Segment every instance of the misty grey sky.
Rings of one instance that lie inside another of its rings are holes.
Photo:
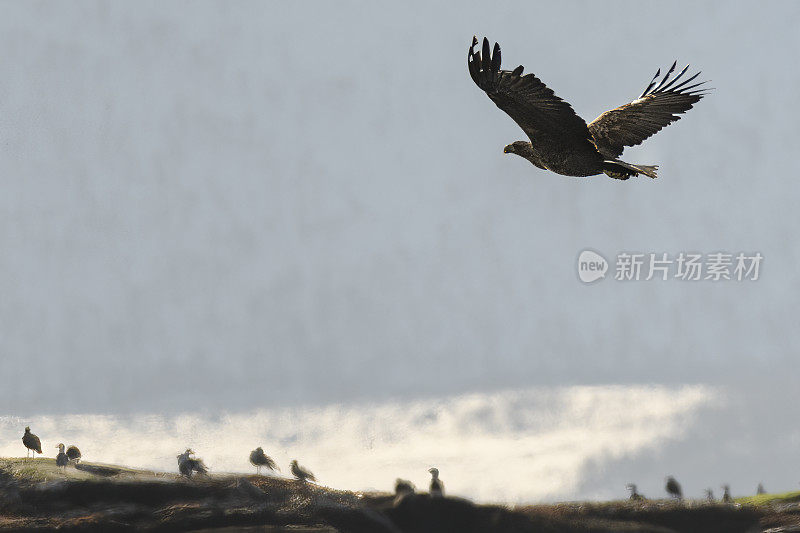
[[[261,3],[19,3],[0,3],[0,276],[0,405],[10,412],[113,411],[200,406],[233,408],[577,383],[731,383],[782,376],[796,358],[798,317],[797,168],[798,4],[589,2],[485,4]],[[465,59],[473,33],[501,42],[505,66],[525,65],[588,120],[639,95],[657,68],[690,61],[716,89],[683,119],[623,156],[626,161],[660,165],[660,179],[567,178],[542,171],[501,149],[524,134],[471,82]],[[760,280],[754,283],[604,282],[584,287],[575,276],[575,259],[586,246],[602,252],[759,251],[765,257]]]

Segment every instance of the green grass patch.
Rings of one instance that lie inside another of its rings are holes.
[[[785,503],[791,503],[800,502],[800,491],[789,491],[791,492],[766,494],[737,498],[736,497],[735,502],[744,505],[751,505],[758,506]]]
[[[46,480],[50,476],[57,471],[54,459],[39,457],[35,459],[31,458],[27,459],[12,459],[0,458],[0,469],[10,474],[18,479],[35,482]]]

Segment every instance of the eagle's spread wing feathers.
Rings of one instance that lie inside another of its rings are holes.
[[[514,120],[535,143],[537,137],[546,137],[552,139],[583,141],[590,136],[585,121],[576,114],[570,105],[559,97],[533,74],[522,75],[523,69],[521,65],[512,71],[500,70],[501,54],[499,44],[496,43],[492,52],[487,38],[483,38],[482,51],[474,50],[479,41],[474,37],[468,55],[468,68],[473,81],[491,98],[494,103]]]
[[[660,72],[660,68],[640,97],[632,102],[604,113],[588,125],[599,151],[607,157],[618,157],[623,151],[624,147],[637,145],[666,126],[680,119],[680,115],[692,108],[694,104],[700,100],[708,89],[701,87],[706,81],[689,85],[700,73],[698,73],[675,85],[687,71],[688,65],[676,76],[670,80],[670,75],[675,71],[676,61],[661,80],[657,82]]]

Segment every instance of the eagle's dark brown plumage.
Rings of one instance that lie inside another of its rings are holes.
[[[632,102],[606,112],[589,124],[576,114],[570,105],[561,99],[533,74],[522,75],[523,69],[521,65],[512,71],[501,70],[501,53],[499,43],[490,49],[489,41],[484,37],[481,51],[474,51],[478,41],[474,36],[468,55],[468,68],[473,81],[505,112],[523,129],[531,141],[517,141],[505,147],[504,152],[520,155],[538,167],[568,176],[590,176],[604,173],[613,178],[625,180],[640,173],[653,178],[657,177],[657,166],[630,164],[618,159],[625,147],[637,145],[676,120],[704,96],[706,89],[701,87],[704,82],[689,85],[699,74],[677,83],[687,71],[688,65],[677,76],[670,78],[676,67],[676,62],[659,82],[660,69],[640,97]]]

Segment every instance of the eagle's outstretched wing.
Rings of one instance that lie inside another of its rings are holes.
[[[656,81],[660,74],[660,68],[640,97],[632,102],[604,113],[588,125],[599,151],[606,157],[618,157],[623,151],[624,147],[637,145],[671,123],[681,119],[680,115],[693,107],[704,95],[708,89],[701,87],[706,81],[688,85],[700,74],[699,72],[687,79],[675,85],[688,69],[688,65],[675,77],[669,80],[670,75],[675,71],[676,61],[660,82]]]
[[[501,56],[499,44],[495,44],[492,52],[488,40],[484,37],[481,51],[475,52],[474,48],[479,42],[474,36],[468,55],[468,66],[470,75],[479,88],[485,91],[495,104],[512,118],[534,142],[543,138],[562,141],[582,142],[591,137],[585,121],[577,115],[569,104],[555,95],[553,91],[532,74],[522,75],[523,69],[521,65],[512,71],[500,70]]]

